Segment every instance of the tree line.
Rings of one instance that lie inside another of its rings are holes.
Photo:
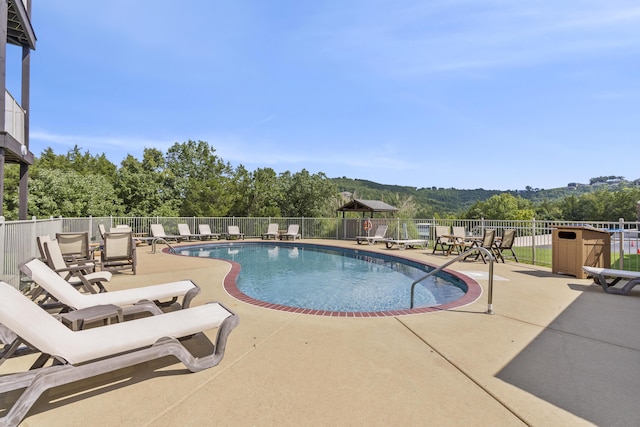
[[[40,218],[57,217],[117,216],[276,217],[334,217],[337,209],[350,198],[382,200],[400,209],[390,216],[405,218],[450,218],[515,220],[615,221],[622,217],[627,221],[637,221],[637,204],[640,199],[639,186],[618,187],[614,190],[603,188],[588,193],[574,194],[550,190],[535,191],[531,200],[511,191],[436,189],[392,186],[345,178],[329,178],[323,173],[312,174],[307,171],[276,173],[272,168],[259,168],[251,172],[242,165],[234,167],[216,155],[216,150],[205,141],[189,141],[172,145],[165,154],[156,148],[145,148],[141,160],[129,155],[117,167],[102,154],[95,156],[76,146],[65,154],[55,154],[51,148],[45,149],[29,169],[28,215]],[[17,165],[7,165],[5,169],[4,216],[9,220],[17,220],[19,169]],[[558,196],[545,199],[545,194]]]
[[[164,153],[154,148],[145,148],[141,160],[129,155],[117,166],[108,160],[104,154],[94,156],[76,146],[65,154],[55,154],[51,148],[45,149],[29,169],[28,215],[40,218],[56,217],[147,216],[211,216],[298,217],[333,216],[340,202],[335,184],[322,173],[312,174],[307,171],[276,173],[271,167],[249,171],[242,165],[233,167],[215,154],[215,149],[206,142],[189,140],[183,143],[176,143]],[[9,220],[17,220],[19,171],[18,165],[6,165],[5,177],[4,215]]]

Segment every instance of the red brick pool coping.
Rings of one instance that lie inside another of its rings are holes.
[[[227,293],[234,298],[243,302],[259,307],[293,313],[335,317],[367,318],[396,316],[427,313],[443,311],[467,305],[476,301],[482,295],[482,288],[478,282],[467,276],[451,270],[443,270],[443,272],[454,276],[465,283],[467,287],[467,292],[461,298],[442,305],[399,310],[360,312],[331,311],[294,307],[262,301],[251,297],[239,290],[237,286],[237,278],[241,269],[241,265],[234,261],[215,258],[229,263],[232,267],[225,277],[223,285]],[[437,267],[428,263],[422,262],[418,263],[434,268]],[[372,252],[373,257],[378,254]],[[404,258],[397,257],[399,260]]]

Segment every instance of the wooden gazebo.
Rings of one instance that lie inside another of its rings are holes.
[[[337,209],[338,212],[342,212],[344,218],[346,212],[362,212],[362,216],[365,217],[368,212],[369,217],[373,217],[374,213],[392,212],[396,212],[398,209],[382,201],[374,200],[366,200],[354,199]]]

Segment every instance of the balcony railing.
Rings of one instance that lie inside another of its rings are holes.
[[[25,111],[10,93],[9,91],[6,91],[5,98],[5,131],[16,139],[19,143],[24,144],[25,140],[24,131]]]

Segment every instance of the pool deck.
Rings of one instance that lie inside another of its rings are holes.
[[[240,325],[231,333],[225,356],[220,365],[194,374],[170,358],[52,390],[42,396],[23,421],[23,426],[111,426],[116,425],[155,426],[268,426],[334,425],[345,426],[429,425],[434,426],[575,426],[594,425],[619,426],[638,425],[638,400],[640,396],[640,290],[626,296],[606,294],[590,280],[556,275],[548,269],[510,262],[494,265],[493,315],[487,314],[487,266],[480,261],[454,263],[449,269],[469,274],[481,284],[485,292],[471,305],[446,311],[393,317],[347,318],[296,314],[251,306],[229,296],[221,286],[230,264],[217,260],[182,257],[159,252],[152,255],[150,246],[138,247],[138,274],[116,273],[108,287],[113,290],[191,278],[204,288],[192,305],[219,300],[240,316]],[[353,241],[301,240],[305,243],[320,243],[382,252],[441,265],[454,257],[431,255],[431,249],[387,249],[382,245],[358,245]],[[2,373],[26,369],[34,355],[13,358],[0,367]]]

